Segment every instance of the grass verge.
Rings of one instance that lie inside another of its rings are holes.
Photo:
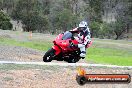
[[[87,53],[86,59],[89,61],[91,61],[95,63],[109,64],[116,65],[128,66],[132,66],[132,54],[131,53],[132,51],[129,50],[129,51],[122,49],[117,49],[119,48],[114,49],[108,48],[104,48],[92,47],[87,50],[88,54]]]
[[[44,42],[38,41],[30,41],[26,42],[26,41],[21,42],[23,41],[18,41],[8,38],[0,38],[0,44],[6,45],[19,46],[30,48],[40,50],[43,50],[41,51],[45,50],[44,51],[49,49],[51,47],[52,43],[50,42],[46,42],[42,41]]]

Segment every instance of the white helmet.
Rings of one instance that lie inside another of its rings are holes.
[[[86,30],[88,25],[87,22],[83,21],[82,20],[79,24],[79,30],[81,31],[85,31]]]
[[[79,25],[79,27],[87,27],[88,23],[87,25],[87,22],[83,21],[81,21]]]

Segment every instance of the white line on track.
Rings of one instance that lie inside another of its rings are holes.
[[[103,67],[116,68],[125,68],[132,69],[132,66],[124,66],[110,65],[96,64],[80,63],[61,63],[47,62],[48,63],[42,62],[24,62],[10,61],[0,61],[0,64],[23,64],[36,65],[41,65],[54,66],[78,66],[91,67]]]

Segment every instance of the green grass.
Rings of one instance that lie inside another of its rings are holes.
[[[95,42],[93,43],[92,48],[91,46],[88,50],[87,48],[87,53],[86,60],[91,62],[103,64],[121,65],[128,66],[132,66],[132,46],[128,46],[122,45],[119,46],[119,44],[124,44],[124,41],[123,40],[118,43],[119,42],[113,44],[112,40],[109,41],[109,40],[106,41],[105,41],[106,43],[103,44],[103,42],[101,42],[105,40],[101,40],[98,39],[97,41],[100,41],[98,42],[96,42],[96,40],[94,40]],[[46,51],[53,45],[52,42],[46,41],[46,40],[44,41],[34,40],[26,42],[15,41],[15,40],[7,38],[0,38],[0,44],[8,45],[19,46],[31,48],[39,50]],[[132,45],[130,44],[125,41],[125,45],[126,44]],[[108,41],[108,45],[107,43],[107,41]],[[115,40],[114,42],[116,42]]]
[[[132,54],[131,53],[132,51],[130,50],[126,51],[128,50],[118,49],[104,48],[103,48],[92,47],[88,49],[87,52],[88,52],[87,56],[87,60],[90,61],[97,63],[108,64],[117,65],[132,66]]]
[[[49,49],[51,47],[52,43],[50,42],[46,42],[42,41],[44,42],[36,41],[29,41],[27,42],[23,41],[25,42],[19,41],[18,41],[8,38],[0,38],[0,44],[6,45],[19,46],[30,48],[34,49],[43,50],[41,51]]]
[[[93,47],[91,47],[86,51],[88,52],[87,56],[87,60],[92,62],[105,64],[120,65],[128,66],[132,66],[132,45],[130,41],[124,40],[118,40],[120,41],[116,40],[118,41],[114,40],[107,40],[109,39],[105,40],[97,39],[98,40],[94,40],[94,42],[92,46]]]
[[[123,40],[111,40],[105,39],[107,40],[98,39],[94,39],[94,41],[92,47],[91,46],[88,50],[87,48],[87,54],[86,58],[89,63],[89,61],[91,62],[105,64],[119,65],[126,66],[132,66],[132,43],[131,41]]]

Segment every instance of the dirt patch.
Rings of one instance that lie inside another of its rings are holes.
[[[16,46],[11,46],[1,45],[0,48],[0,54],[1,52],[0,56],[0,60],[9,61],[7,60],[12,61],[42,61],[42,58],[44,54],[43,52],[33,49],[27,48]]]
[[[76,67],[70,67],[66,68],[61,66],[59,70],[43,69],[36,69],[20,70],[16,70],[0,71],[0,79],[3,81],[0,81],[0,84],[2,84],[1,88],[131,88],[132,84],[132,83],[126,84],[86,84],[83,86],[78,85],[75,79],[75,77],[77,73]],[[100,73],[104,74],[105,73],[110,73],[114,74],[119,73],[130,73],[128,74],[132,75],[132,70],[122,69],[113,69],[107,68],[109,69],[103,68],[86,68],[87,73],[96,73],[96,74]]]

